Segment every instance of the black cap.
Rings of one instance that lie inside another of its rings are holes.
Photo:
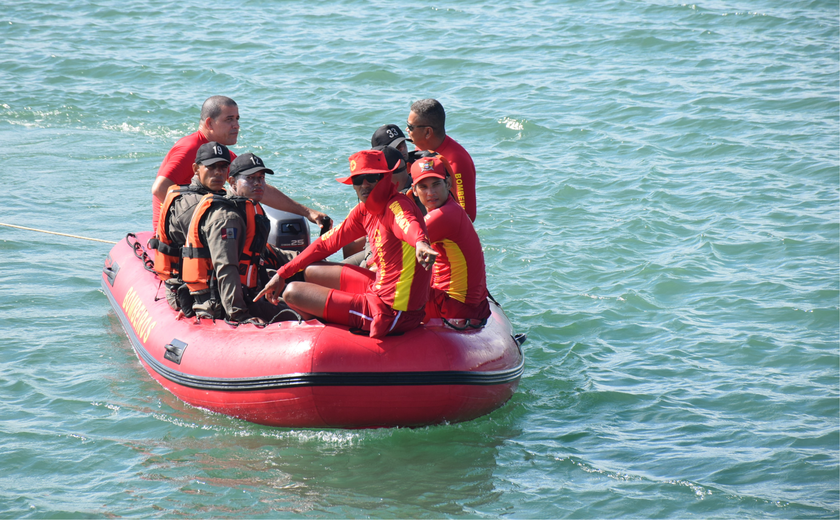
[[[239,175],[243,175],[247,176],[260,171],[263,171],[267,174],[275,174],[272,170],[267,168],[264,164],[261,158],[249,152],[236,157],[231,165],[229,176],[232,177]]]
[[[197,152],[195,160],[195,164],[211,165],[223,161],[230,163],[231,161],[230,153],[227,147],[214,141],[211,141],[200,146]]]
[[[403,132],[397,125],[392,124],[388,124],[382,126],[376,130],[371,139],[371,146],[374,148],[378,146],[389,146],[396,148],[401,143],[406,141],[406,138]]]
[[[400,161],[404,160],[402,153],[392,147],[388,145],[382,145],[378,146],[374,146],[371,150],[378,150],[382,151],[385,156],[387,164],[389,169],[394,169]],[[407,167],[403,161],[402,168]]]

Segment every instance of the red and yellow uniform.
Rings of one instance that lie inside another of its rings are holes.
[[[426,318],[443,317],[450,319],[485,319],[491,314],[487,298],[485,263],[479,238],[468,216],[452,196],[446,203],[432,210],[424,217],[432,247],[439,253],[433,269],[432,284],[433,291],[426,309]]]
[[[311,264],[324,259],[358,238],[367,236],[371,245],[372,257],[378,268],[375,275],[363,269],[346,266],[341,276],[341,290],[332,289],[324,313],[325,319],[369,331],[372,337],[382,337],[389,333],[410,330],[422,322],[432,274],[416,262],[416,243],[428,241],[425,226],[414,202],[394,189],[389,172],[375,187],[365,203],[358,204],[341,224],[323,235],[277,272],[278,277],[287,278]]]
[[[453,170],[450,191],[461,206],[466,212],[470,220],[474,222],[477,214],[476,189],[476,171],[473,160],[467,151],[456,141],[447,135],[442,143],[435,151],[446,158]]]

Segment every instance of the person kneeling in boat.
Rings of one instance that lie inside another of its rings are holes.
[[[413,184],[412,190],[427,209],[425,221],[432,246],[438,254],[438,259],[434,266],[432,277],[431,292],[426,308],[425,322],[432,318],[443,318],[447,320],[466,320],[469,325],[475,327],[482,326],[491,313],[487,297],[485,263],[479,238],[467,213],[450,192],[452,175],[450,166],[443,156],[434,152],[424,152],[424,156],[413,163],[411,169]]]
[[[249,291],[256,291],[262,254],[266,246],[270,225],[258,201],[265,192],[265,174],[275,173],[263,164],[262,160],[252,154],[244,154],[235,159],[231,166],[229,178],[231,193],[226,195],[215,192],[204,196],[194,210],[186,237],[186,244],[182,250],[182,279],[187,285],[194,300],[192,309],[199,318],[221,318],[238,323],[263,324],[281,310],[249,306],[244,295]]]
[[[424,317],[431,278],[430,270],[437,254],[430,246],[424,224],[413,201],[396,190],[391,178],[402,162],[390,168],[382,150],[363,150],[349,157],[351,175],[337,180],[346,184],[352,184],[360,201],[351,211],[346,220],[311,244],[296,258],[281,268],[256,298],[264,296],[274,304],[285,287],[285,278],[303,269],[306,282],[291,282],[283,295],[286,303],[307,318],[313,316],[369,332],[371,337],[378,338],[407,331],[417,327]],[[367,234],[378,269],[374,272],[357,266],[337,264],[311,265],[338,251],[345,245]]]

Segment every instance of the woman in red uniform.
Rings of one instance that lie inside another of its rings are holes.
[[[432,291],[426,309],[426,320],[433,318],[484,320],[490,316],[484,258],[479,238],[468,215],[451,194],[451,170],[446,159],[442,155],[432,152],[412,164],[413,191],[428,211],[425,221],[432,246],[439,254],[433,270]]]
[[[430,270],[437,254],[430,246],[424,223],[413,201],[397,191],[391,180],[392,174],[403,162],[390,169],[381,150],[364,150],[349,157],[351,175],[337,181],[354,186],[360,202],[340,225],[323,235],[293,260],[281,268],[256,299],[264,295],[275,305],[285,286],[285,279],[303,269],[306,282],[291,282],[283,295],[285,302],[306,317],[313,316],[370,332],[371,337],[381,338],[390,333],[404,332],[418,326],[424,317],[431,276]],[[334,264],[310,265],[326,258],[351,242],[364,236],[368,236],[377,268],[375,272],[355,266]]]

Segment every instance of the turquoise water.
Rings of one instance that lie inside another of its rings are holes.
[[[122,1],[47,2],[38,0],[5,4],[0,20],[0,150],[7,186],[0,222],[110,240],[150,227],[150,186],[162,158],[176,139],[195,130],[200,102],[213,93],[230,95],[239,103],[243,126],[235,152],[254,151],[278,174],[270,181],[298,200],[340,219],[354,203],[350,191],[333,180],[381,123],[403,123],[412,100],[435,96],[447,108],[449,133],[470,151],[478,167],[478,230],[484,244],[491,290],[520,332],[528,332],[526,373],[511,403],[473,422],[425,428],[358,431],[272,429],[190,408],[162,389],[143,370],[99,286],[101,265],[110,245],[0,227],[0,517],[194,517],[837,518],[840,513],[840,13],[837,2],[760,0],[753,2],[528,1],[499,7],[475,1],[409,4],[389,1],[273,2],[235,0],[216,7],[201,2]]]

